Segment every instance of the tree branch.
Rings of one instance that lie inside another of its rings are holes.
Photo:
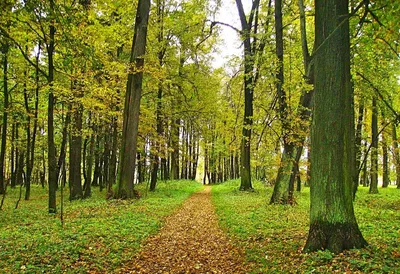
[[[44,77],[48,79],[48,75],[36,64],[30,60],[29,56],[25,53],[25,51],[18,43],[15,39],[11,37],[5,29],[0,26],[0,33],[13,42],[18,48],[27,62],[32,66],[38,70]]]
[[[357,75],[359,76],[370,85],[375,92],[379,95],[379,97],[385,104],[393,113],[395,117],[397,124],[400,120],[400,114],[395,110],[393,108],[384,98],[382,94],[378,88],[368,79],[361,73],[360,72],[356,72]]]

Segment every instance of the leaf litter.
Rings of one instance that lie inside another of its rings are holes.
[[[248,273],[247,266],[244,261],[244,256],[242,252],[235,247],[219,226],[214,207],[211,201],[211,187],[207,186],[203,191],[194,194],[184,202],[181,208],[174,214],[166,218],[165,224],[160,230],[158,234],[149,238],[144,244],[141,250],[132,261],[124,265],[119,271],[121,273],[239,273]]]

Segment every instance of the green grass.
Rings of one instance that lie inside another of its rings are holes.
[[[326,251],[322,251],[310,254],[301,254],[308,233],[309,211],[309,189],[305,188],[302,192],[296,194],[297,206],[268,205],[273,189],[255,181],[255,192],[238,192],[239,181],[231,181],[213,187],[213,200],[222,227],[245,252],[248,263],[252,264],[254,273],[330,273],[334,272],[361,273],[400,273],[400,190],[393,188],[379,189],[380,193],[375,195],[368,194],[368,189],[360,186],[355,204],[356,215],[361,231],[370,245],[366,248],[359,250],[352,250],[336,255]]]
[[[93,195],[90,199],[65,203],[65,224],[63,229],[59,219],[59,214],[50,216],[47,212],[47,190],[37,187],[33,187],[30,201],[21,201],[19,208],[14,211],[15,203],[19,193],[19,189],[9,189],[4,208],[0,213],[0,273],[84,273],[92,271],[106,273],[112,272],[134,256],[144,239],[150,235],[156,233],[162,224],[165,216],[170,214],[192,193],[201,189],[203,185],[190,181],[169,181],[158,184],[156,192],[145,194],[145,184],[137,187],[144,197],[134,201],[105,200],[105,192],[101,193],[95,187]]]

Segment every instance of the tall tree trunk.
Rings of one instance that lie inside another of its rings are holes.
[[[276,53],[281,65],[280,69],[277,74],[277,89],[279,106],[279,113],[283,131],[283,138],[284,150],[282,154],[280,167],[279,167],[273,194],[270,201],[271,204],[275,203],[290,204],[294,203],[294,184],[296,180],[298,171],[298,162],[302,153],[305,140],[305,134],[294,136],[298,143],[297,148],[291,140],[293,137],[289,136],[291,129],[288,119],[288,114],[286,100],[286,95],[282,87],[284,81],[283,70],[283,47],[282,12],[282,0],[276,0],[275,6],[276,38]],[[305,10],[303,1],[299,0],[300,20],[301,35],[303,58],[304,69],[306,77],[306,81],[309,85],[313,83],[313,70],[310,64],[311,57],[308,48],[306,32],[306,27]],[[299,101],[299,116],[301,121],[300,130],[305,131],[308,129],[307,122],[310,117],[311,113],[310,109],[314,91],[304,90]]]
[[[350,52],[348,0],[315,0],[315,37],[317,47],[315,53],[315,91],[311,137],[311,189],[310,228],[304,251],[309,252],[327,249],[334,253],[339,253],[346,249],[365,247],[366,243],[360,231],[354,214],[352,194],[355,169],[355,158],[354,143],[355,137],[353,99],[350,71]]]
[[[31,139],[29,153],[27,150],[27,180],[26,185],[25,200],[29,200],[30,196],[30,191],[31,175],[33,170],[35,157],[35,150],[36,138],[38,123],[39,96],[39,69],[38,71],[39,65],[39,61],[41,53],[41,44],[39,41],[37,54],[35,60],[36,67],[35,74],[35,93],[34,116],[34,120],[33,125],[32,134],[30,134],[30,130],[27,131],[27,139]],[[27,100],[25,100],[25,101],[27,105]],[[28,119],[30,123],[30,118],[28,118]],[[29,142],[27,145],[29,146]]]
[[[157,0],[157,12],[158,34],[157,39],[160,46],[157,56],[160,67],[163,67],[163,61],[166,49],[163,44],[164,36],[164,11],[165,1],[161,0]],[[153,165],[151,173],[150,186],[150,191],[155,191],[157,180],[158,172],[160,164],[160,156],[158,155],[163,155],[163,147],[160,141],[156,141],[155,146],[158,151],[153,155]],[[163,87],[163,83],[161,79],[158,84],[158,88],[156,110],[156,129],[159,140],[162,136],[163,132],[163,125],[161,113],[162,107]]]
[[[388,150],[386,136],[386,134],[383,130],[382,135],[382,177],[383,181],[382,186],[384,188],[388,187],[390,183],[389,175],[388,156]]]
[[[157,180],[158,172],[160,161],[160,156],[158,155],[162,155],[162,146],[160,142],[156,142],[155,145],[157,150],[158,150],[153,156],[153,165],[151,175],[150,187],[150,191],[155,191]],[[162,123],[161,111],[162,105],[162,83],[159,83],[157,99],[156,114],[156,129],[158,136],[159,140],[162,136],[163,132]],[[162,60],[159,61],[162,63]]]
[[[282,139],[284,148],[281,161],[280,167],[279,167],[273,194],[270,201],[271,204],[276,203],[289,204],[289,182],[291,173],[293,168],[294,146],[289,140],[290,139],[289,135],[291,131],[290,125],[288,119],[288,108],[286,100],[286,93],[283,87],[284,81],[283,54],[284,50],[283,37],[282,8],[282,0],[275,0],[275,26],[276,48],[276,55],[278,59],[278,65],[279,67],[276,76],[276,85],[279,107],[279,115],[283,133]]]
[[[179,118],[172,122],[171,131],[171,146],[173,150],[171,154],[171,179],[174,180],[178,180],[179,178],[179,140],[180,124],[180,120]]]
[[[83,109],[82,105],[78,102],[74,113],[73,120],[71,132],[70,154],[69,167],[69,174],[70,196],[70,201],[75,200],[82,199],[83,195],[81,170],[82,156],[82,119]],[[80,97],[84,94],[80,94],[78,98],[82,98]],[[77,91],[80,93],[82,91]]]
[[[62,139],[61,144],[60,151],[57,163],[57,180],[61,179],[60,175],[62,172],[62,168],[65,166],[66,162],[66,154],[68,138],[68,129],[71,122],[72,106],[72,104],[68,104],[68,110],[65,115],[65,117],[63,113],[63,119],[64,125],[62,131]],[[64,104],[62,104],[62,109],[64,113]]]
[[[91,185],[94,186],[99,186],[99,179],[101,171],[101,158],[100,138],[101,140],[100,134],[101,136],[100,130],[96,130],[100,127],[94,127],[97,129],[93,131],[96,133],[97,133],[95,145],[94,156],[95,157],[94,164],[94,168],[93,179]]]
[[[84,172],[86,173],[84,185],[84,193],[82,197],[87,198],[91,196],[91,185],[93,166],[94,151],[95,141],[95,134],[94,130],[91,134],[89,142],[89,149],[86,161],[86,169]]]
[[[372,120],[371,124],[372,128],[371,152],[371,181],[370,186],[369,193],[373,194],[378,193],[378,120],[377,115],[378,117],[377,101],[376,97],[373,97],[372,106]]]
[[[117,117],[113,117],[112,128],[113,132],[112,137],[112,145],[110,161],[109,175],[110,177],[109,187],[108,192],[109,190],[109,195],[111,195],[112,187],[116,182],[117,159],[118,139],[118,128]]]
[[[15,177],[16,162],[15,157],[16,153],[15,140],[16,140],[15,135],[16,132],[15,127],[15,123],[12,123],[12,127],[11,146],[11,161],[10,165],[11,187],[14,188],[15,188],[16,184]]]
[[[241,164],[240,173],[241,179],[240,190],[253,190],[251,178],[251,141],[253,118],[253,95],[256,79],[254,76],[254,54],[250,36],[257,34],[257,22],[257,17],[260,0],[254,0],[249,17],[247,20],[243,7],[242,0],[236,0],[236,4],[238,11],[243,34],[244,50],[244,113],[241,144]]]
[[[5,194],[5,161],[7,137],[8,115],[9,100],[8,89],[8,56],[9,46],[6,40],[2,50],[4,56],[3,57],[3,88],[4,100],[3,117],[2,121],[1,140],[0,163],[0,194]]]
[[[33,166],[33,161],[30,160],[32,147],[31,144],[32,140],[31,135],[31,111],[29,105],[29,100],[28,98],[26,82],[27,73],[25,70],[24,75],[25,80],[24,85],[24,102],[25,108],[27,115],[27,119],[25,127],[27,140],[26,138],[26,167],[25,188],[25,200],[29,200],[30,195],[31,183],[31,177]]]
[[[400,153],[397,136],[397,132],[395,123],[393,123],[392,126],[392,131],[393,149],[393,155],[395,160],[396,176],[396,181],[397,189],[400,189]]]
[[[124,115],[122,137],[122,143],[120,153],[120,167],[116,192],[114,195],[115,198],[129,199],[134,197],[134,184],[135,164],[137,149],[137,142],[139,119],[140,102],[142,89],[143,72],[145,48],[146,48],[147,30],[148,21],[150,9],[150,0],[139,0],[137,8],[134,34],[130,62],[135,65],[136,72],[128,74],[128,79],[126,92],[126,96],[124,108]]]
[[[364,162],[362,168],[362,175],[360,180],[360,184],[364,186],[365,187],[369,186],[368,177],[368,171],[367,167],[368,157],[368,144],[365,142],[363,150],[363,156]]]
[[[107,125],[105,134],[103,158],[103,180],[102,185],[105,187],[107,187],[107,191],[110,190],[109,183],[110,179],[109,170],[110,154],[111,148],[111,135],[107,129],[109,128],[109,125]]]
[[[355,194],[356,194],[359,182],[359,176],[360,172],[359,171],[361,163],[361,150],[362,132],[362,128],[364,117],[364,98],[361,98],[358,110],[358,116],[355,137],[356,160],[356,169],[354,181],[353,192],[353,199],[355,198]]]
[[[54,111],[55,99],[53,86],[54,74],[54,64],[53,60],[55,39],[55,25],[54,27],[55,20],[54,16],[55,7],[54,0],[50,0],[50,17],[49,44],[47,45],[48,63],[48,82],[49,86],[48,103],[48,113],[47,117],[48,133],[47,131],[48,139],[48,174],[49,194],[48,213],[56,213],[56,193],[58,182],[57,173],[56,150],[54,136]]]

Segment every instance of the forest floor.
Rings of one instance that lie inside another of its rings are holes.
[[[160,181],[155,192],[146,192],[147,184],[136,185],[136,189],[141,193],[141,199],[129,201],[106,200],[104,191],[94,188],[92,197],[81,201],[64,201],[64,225],[60,221],[60,206],[57,214],[47,214],[47,189],[34,185],[32,189],[32,195],[29,201],[22,200],[15,210],[20,188],[9,188],[3,209],[0,213],[0,273],[186,273],[400,273],[400,191],[392,186],[385,189],[379,188],[379,194],[368,194],[368,188],[360,187],[354,204],[356,216],[362,233],[370,245],[363,249],[346,251],[339,254],[322,251],[306,254],[302,253],[308,231],[310,198],[309,187],[295,193],[297,206],[268,205],[273,188],[256,181],[253,185],[255,192],[239,192],[239,179],[205,188],[195,181]]]
[[[122,273],[235,273],[246,273],[249,271],[246,267],[243,256],[239,250],[234,247],[223,231],[219,228],[217,216],[213,205],[211,201],[211,187],[207,186],[203,191],[195,193],[186,200],[177,212],[167,217],[165,223],[160,232],[149,239],[142,248],[140,252],[133,261],[129,263],[119,270]]]
[[[368,187],[359,187],[354,205],[356,217],[361,231],[369,246],[363,249],[349,250],[339,254],[333,254],[327,250],[306,254],[301,253],[308,235],[309,223],[310,189],[306,187],[295,194],[297,206],[269,205],[269,199],[272,194],[273,188],[256,181],[253,182],[254,192],[244,192],[238,190],[240,180],[233,180],[212,187],[212,201],[215,206],[221,228],[226,232],[236,246],[245,252],[245,258],[246,262],[254,265],[249,273],[391,273],[400,274],[400,190],[393,185],[387,188],[379,188],[379,194],[368,194]]]

